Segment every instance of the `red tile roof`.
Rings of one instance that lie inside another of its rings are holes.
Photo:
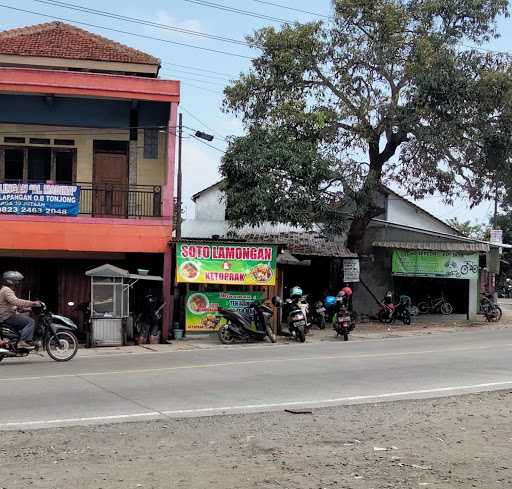
[[[112,62],[159,65],[160,60],[141,51],[129,47],[106,38],[62,22],[52,22],[16,29],[8,30],[0,32],[0,54],[9,55],[60,58]]]

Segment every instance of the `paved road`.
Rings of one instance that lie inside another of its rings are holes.
[[[392,339],[281,345],[262,344],[210,350],[120,355],[109,357],[78,358],[67,364],[55,363],[46,358],[8,359],[0,363],[0,429],[24,429],[71,424],[121,421],[162,417],[198,416],[225,413],[276,410],[288,408],[315,407],[396,399],[431,397],[512,387],[512,329],[487,332],[480,330]]]

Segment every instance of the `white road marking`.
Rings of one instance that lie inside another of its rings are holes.
[[[468,390],[473,391],[478,391],[512,385],[512,380],[497,382],[493,382],[469,385],[443,387],[427,389],[356,396],[328,399],[291,401],[276,403],[212,407],[162,411],[163,412],[153,411],[138,413],[103,416],[55,419],[0,423],[0,429],[11,429],[27,427],[45,427],[55,425],[62,425],[117,421],[140,418],[154,418],[188,416],[197,416],[230,413],[242,413],[250,411],[260,411],[280,409],[299,406],[309,406],[324,407],[331,404],[340,404],[364,401],[368,402],[422,395],[451,393]]]
[[[241,361],[199,364],[154,368],[110,371],[90,372],[66,374],[4,378],[0,378],[0,383],[26,381],[37,381],[45,379],[52,379],[88,377],[98,376],[129,375],[193,369],[211,369],[215,367],[226,367],[250,365],[274,363],[297,362],[331,360],[353,360],[369,358],[382,358],[446,353],[459,352],[469,352],[501,348],[508,348],[512,347],[512,343],[502,344],[444,349],[412,351],[387,353],[375,353],[348,355],[344,354],[336,355],[323,355],[307,357],[293,357],[273,358]]]

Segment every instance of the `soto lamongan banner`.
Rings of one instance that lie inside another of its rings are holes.
[[[185,325],[187,331],[215,331],[225,324],[226,320],[217,314],[219,308],[234,310],[241,313],[247,313],[252,302],[263,300],[263,292],[243,292],[237,291],[235,292],[189,292],[186,297],[186,304]]]
[[[177,272],[177,282],[190,283],[270,286],[275,285],[276,275],[277,246],[264,246],[244,244],[198,243],[177,243],[176,258]]]

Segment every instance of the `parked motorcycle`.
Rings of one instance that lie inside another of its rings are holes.
[[[307,313],[305,310],[302,297],[295,296],[286,300],[286,316],[288,329],[291,337],[301,342],[305,342],[305,337],[309,329],[307,318]]]
[[[334,328],[338,336],[343,336],[344,341],[349,341],[349,334],[355,327],[355,322],[347,306],[345,296],[337,296],[337,304],[336,311],[334,319]]]
[[[247,310],[243,313],[229,309],[219,308],[218,312],[220,317],[226,319],[227,323],[219,328],[217,332],[220,341],[224,344],[232,344],[238,342],[263,341],[268,337],[272,343],[276,343],[276,337],[272,329],[271,321],[273,314],[272,309],[261,302],[252,302]],[[282,300],[277,296],[272,299],[273,306],[280,307]]]
[[[31,349],[18,348],[17,345],[20,338],[18,332],[10,328],[4,324],[0,324],[0,361],[9,357],[24,357],[33,352],[37,353],[42,350],[46,351],[53,360],[59,362],[63,362],[71,360],[76,354],[78,349],[78,342],[76,334],[78,328],[72,320],[66,317],[52,314],[43,302],[39,307],[34,307],[32,311],[35,318],[35,325],[33,341],[35,347]]]
[[[322,301],[316,301],[309,308],[312,312],[310,315],[310,322],[312,326],[315,325],[321,330],[325,329],[326,325],[326,309]]]
[[[485,317],[488,322],[498,322],[502,317],[502,310],[497,304],[492,294],[485,294],[481,299],[480,307],[480,311]]]
[[[391,292],[388,292],[380,305],[381,307],[378,314],[378,319],[385,324],[390,324],[397,320],[401,320],[404,325],[411,325],[411,316],[412,302],[410,297],[406,295],[400,296],[398,304],[394,304]]]

